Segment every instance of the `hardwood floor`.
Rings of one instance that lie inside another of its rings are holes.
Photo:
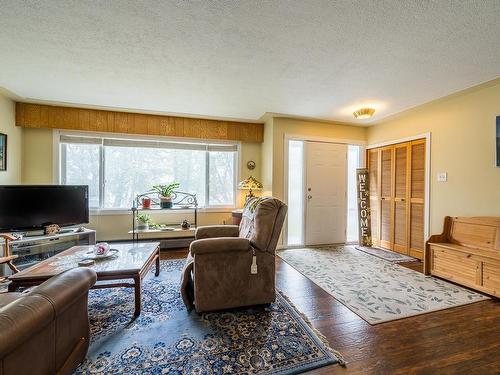
[[[288,296],[297,309],[306,315],[317,329],[326,336],[332,347],[341,352],[348,363],[345,368],[335,365],[313,370],[309,374],[462,374],[500,374],[500,301],[496,299],[440,311],[372,326],[359,317],[314,283],[277,257],[277,287]],[[186,256],[187,250],[162,252],[162,259],[182,258]],[[421,271],[422,263],[407,263],[406,267]]]

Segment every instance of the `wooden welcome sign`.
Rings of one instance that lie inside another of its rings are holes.
[[[357,171],[358,209],[359,241],[359,245],[361,246],[372,247],[371,226],[370,204],[369,187],[369,174],[368,169],[364,168],[359,168]]]

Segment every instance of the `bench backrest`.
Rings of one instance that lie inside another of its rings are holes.
[[[500,251],[500,217],[450,217],[448,237],[449,242],[467,246],[490,250],[496,250]]]

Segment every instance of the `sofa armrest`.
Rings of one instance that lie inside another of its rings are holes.
[[[197,228],[195,234],[195,240],[207,238],[228,237],[239,237],[239,227],[236,225],[214,225],[212,226],[202,226]]]
[[[234,237],[220,237],[218,238],[207,238],[193,241],[190,246],[190,252],[192,256],[203,254],[210,254],[224,252],[228,252],[247,251],[251,248],[249,240],[244,238]]]
[[[59,314],[84,294],[88,293],[89,288],[93,286],[96,280],[96,272],[86,268],[78,268],[53,277],[31,291],[30,293],[23,294],[14,301],[0,309],[0,359],[30,339],[33,335],[42,330],[57,318]]]
[[[50,279],[32,290],[28,295],[38,295],[43,297],[51,303],[57,316],[63,312],[68,307],[78,298],[87,293],[89,290],[96,283],[97,276],[95,271],[89,268],[82,267],[69,270]]]

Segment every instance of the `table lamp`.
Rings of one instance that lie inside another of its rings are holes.
[[[245,199],[247,200],[253,197],[254,197],[253,190],[257,190],[259,191],[263,189],[263,186],[261,182],[260,182],[252,176],[250,176],[247,178],[239,182],[238,187],[239,190],[246,190],[250,191],[247,194]]]

